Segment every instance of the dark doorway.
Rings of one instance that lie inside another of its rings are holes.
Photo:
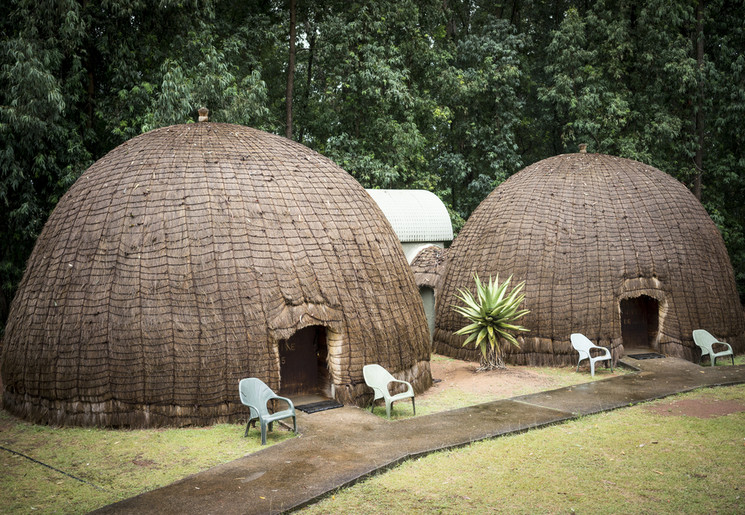
[[[327,356],[326,329],[322,326],[309,326],[298,331],[287,340],[279,341],[280,371],[280,393],[285,395],[312,394],[318,393],[327,394],[326,389],[330,390],[330,377],[327,365]]]
[[[621,326],[624,349],[649,349],[658,350],[656,343],[659,319],[659,308],[658,301],[646,295],[620,300],[621,314]]]

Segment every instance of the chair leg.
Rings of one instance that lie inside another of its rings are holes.
[[[261,424],[261,445],[265,445],[266,443],[266,439],[267,427],[266,423],[262,421]]]
[[[594,377],[594,373],[595,363],[591,360],[590,359],[591,372],[591,376]]]
[[[292,420],[293,418],[293,431],[296,435],[297,433],[297,429],[296,416],[293,415]]]
[[[729,356],[731,356],[732,365],[734,366],[734,356],[733,354]]]
[[[256,419],[253,419],[249,418],[244,435],[245,438],[248,434],[250,426],[253,424],[253,427],[256,427]]]
[[[392,403],[387,401],[386,402],[386,410],[387,418],[390,419],[390,415],[392,406]]]
[[[413,414],[416,415],[415,400],[413,396],[412,398],[412,402]]]

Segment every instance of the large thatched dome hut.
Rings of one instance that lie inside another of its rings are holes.
[[[396,236],[376,204],[352,177],[329,160],[293,141],[248,128],[229,124],[198,123],[161,128],[125,142],[90,167],[60,201],[40,235],[11,308],[2,348],[3,407],[27,419],[54,424],[128,426],[207,424],[246,416],[238,395],[238,380],[257,376],[274,389],[288,394],[320,391],[343,402],[362,404],[369,394],[362,377],[362,365],[377,362],[422,391],[431,384],[427,325],[414,280]]]
[[[597,344],[609,347],[616,359],[628,348],[644,348],[694,361],[699,355],[692,340],[692,330],[702,328],[731,343],[739,351],[745,350],[745,321],[736,290],[733,272],[721,235],[700,203],[686,187],[662,171],[635,161],[604,155],[579,153],[549,158],[529,166],[497,187],[473,213],[450,249],[438,296],[434,351],[463,359],[479,359],[478,351],[462,347],[463,337],[452,334],[466,323],[452,308],[458,288],[473,288],[474,271],[482,278],[499,274],[501,281],[513,274],[515,282],[526,280],[524,306],[532,312],[520,321],[531,331],[520,336],[521,349],[507,347],[506,361],[516,364],[576,364],[577,355],[570,345],[570,333],[581,332]]]

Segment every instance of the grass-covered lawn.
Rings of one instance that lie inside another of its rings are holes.
[[[539,430],[477,443],[462,449],[442,452],[411,461],[344,490],[306,509],[302,513],[344,513],[367,514],[407,513],[716,513],[745,514],[745,412],[705,419],[688,416],[663,416],[639,405],[587,417]],[[708,403],[720,400],[736,400],[745,404],[745,385],[696,391],[647,404],[663,404],[682,399],[700,399]]]
[[[74,428],[57,428],[27,424],[0,410],[0,446],[26,455],[87,482],[82,482],[0,448],[0,513],[83,513],[167,484],[216,465],[236,459],[256,451],[261,447],[258,430],[252,428],[248,438],[243,438],[245,425],[223,424],[205,428],[134,430],[113,430]],[[268,445],[291,437],[292,433],[281,427],[268,434]]]

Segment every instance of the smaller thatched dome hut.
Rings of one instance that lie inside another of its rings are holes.
[[[694,361],[699,354],[692,340],[692,330],[702,328],[731,343],[737,352],[745,349],[745,321],[735,286],[734,275],[721,235],[699,201],[681,183],[659,170],[636,161],[605,155],[581,153],[551,157],[529,166],[500,185],[475,210],[448,251],[448,257],[437,300],[435,352],[477,361],[479,351],[461,346],[464,337],[453,334],[467,322],[452,310],[458,289],[473,288],[473,273],[483,278],[499,275],[501,281],[513,274],[515,282],[526,280],[524,306],[532,312],[520,322],[531,331],[520,335],[521,349],[506,346],[506,362],[531,365],[576,363],[577,356],[570,343],[570,333],[581,332],[596,343],[610,348],[616,358],[628,348],[644,348]]]
[[[238,395],[238,381],[245,377],[257,377],[284,394],[321,392],[345,403],[364,404],[372,395],[363,382],[362,365],[377,362],[421,391],[431,384],[427,325],[413,276],[391,226],[361,185],[330,160],[293,141],[237,125],[200,123],[161,128],[123,143],[89,168],[60,201],[37,241],[10,312],[2,348],[3,404],[11,412],[34,421],[66,425],[144,426],[204,424],[246,417]]]

